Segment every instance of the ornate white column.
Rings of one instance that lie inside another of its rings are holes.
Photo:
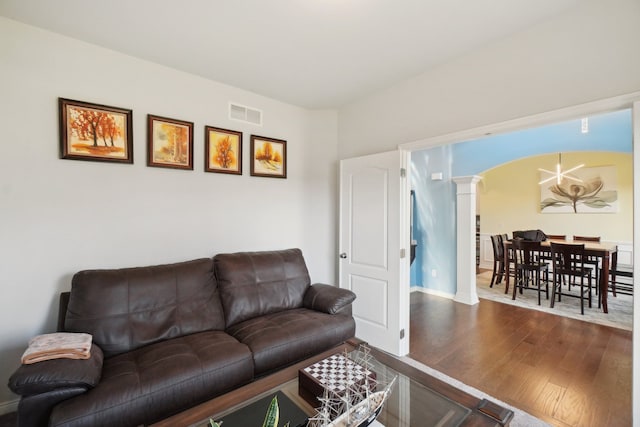
[[[472,305],[479,303],[476,288],[476,240],[475,235],[476,213],[476,184],[480,181],[481,176],[472,176],[454,177],[452,179],[457,185],[457,264],[457,290],[454,301]]]

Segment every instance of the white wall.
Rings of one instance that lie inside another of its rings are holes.
[[[456,59],[444,65],[339,109],[339,159],[395,149],[397,145],[526,116],[640,90],[640,57],[637,46],[640,39],[640,2],[636,0],[585,0],[575,9]]]
[[[58,292],[69,289],[71,275],[80,269],[138,266],[213,256],[219,252],[300,247],[305,253],[312,280],[335,284],[337,114],[331,111],[312,112],[92,45],[0,18],[0,126],[2,130],[0,170],[0,383],[5,385],[31,335],[54,331]],[[134,165],[65,160],[58,159],[58,96],[133,109]],[[194,122],[194,171],[188,171],[146,167],[146,115],[150,113]],[[244,176],[204,173],[204,128],[205,124],[244,131]],[[287,140],[288,179],[249,177],[249,136],[253,133]],[[264,111],[264,127],[257,127],[226,119],[229,100]],[[0,387],[0,413],[10,410],[16,398],[6,387]]]

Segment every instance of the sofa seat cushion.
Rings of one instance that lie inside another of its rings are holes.
[[[152,344],[127,353],[121,354],[104,360],[102,379],[98,385],[84,394],[60,403],[54,408],[49,426],[134,426],[155,422],[235,388],[252,380],[253,376],[252,356],[247,346],[221,331],[206,331]]]
[[[267,373],[326,350],[343,342],[355,335],[355,321],[351,316],[333,315],[303,308],[299,308],[266,315],[245,321],[228,328],[227,332],[249,347],[253,353],[255,374],[260,375]]]

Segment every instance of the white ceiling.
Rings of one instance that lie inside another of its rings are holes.
[[[420,73],[485,44],[526,28],[576,5],[578,0],[198,0],[0,0],[0,15],[177,69],[307,108],[335,108]]]

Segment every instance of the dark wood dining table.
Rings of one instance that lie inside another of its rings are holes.
[[[608,285],[610,268],[615,271],[617,266],[617,244],[566,240],[556,240],[554,239],[541,242],[541,250],[550,254],[550,242],[569,244],[584,244],[585,248],[585,255],[598,257],[601,261],[602,269],[599,286],[599,297],[604,313],[608,313],[607,299],[608,295]],[[504,247],[505,283],[505,293],[507,293],[509,288],[510,267],[509,254],[512,244],[510,240],[503,241]]]

